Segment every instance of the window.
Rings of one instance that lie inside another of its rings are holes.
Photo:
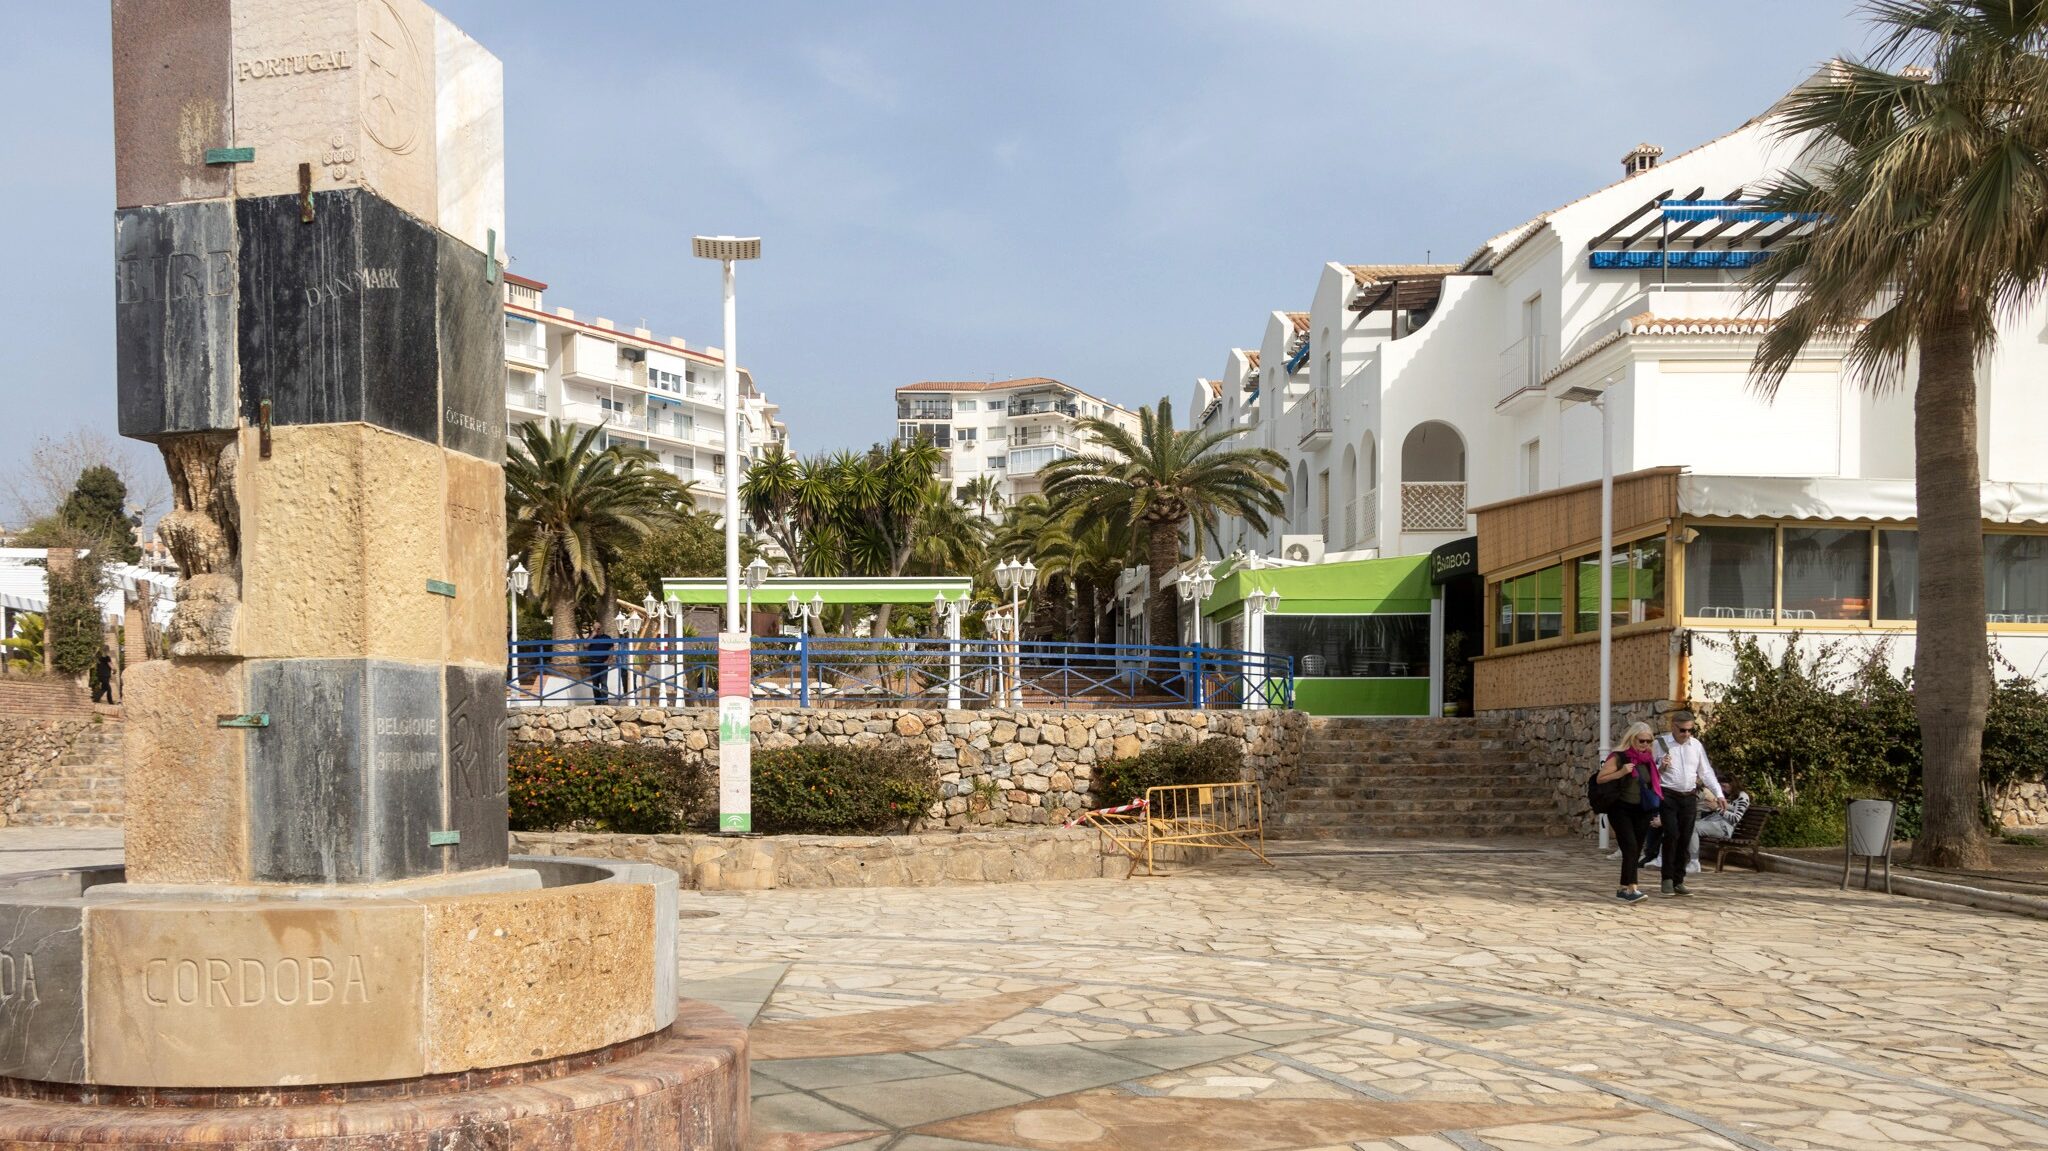
[[[1987,533],[1984,538],[1987,619],[1994,623],[2048,624],[2048,536]]]
[[[988,458],[987,463],[987,467],[992,470],[1002,470],[1006,468],[1007,462],[1007,458],[1003,456],[993,456]]]
[[[537,355],[541,347],[540,326],[533,320],[521,317],[506,317],[505,322],[505,340],[509,351],[530,356]]]
[[[1496,585],[1497,615],[1496,646],[1502,647],[1557,637],[1563,633],[1563,566],[1555,565],[1506,580]]]
[[[963,445],[972,445],[977,441],[978,429],[971,427],[957,427],[953,429],[954,438]]]
[[[956,412],[972,412],[977,410],[977,401],[973,399],[965,398],[955,401],[954,408]]]
[[[712,456],[712,470],[715,475],[722,476],[725,474],[725,457],[723,452]]]
[[[1918,577],[1917,532],[1910,529],[1878,529],[1878,618],[1884,620],[1913,620],[1917,618],[1917,587]]]
[[[1292,656],[1296,676],[1308,678],[1426,678],[1430,673],[1429,616],[1409,614],[1354,616],[1268,615],[1264,618],[1266,653]]]
[[[1665,618],[1665,540],[1660,535],[1617,546],[1612,554],[1611,595],[1613,628]],[[1577,634],[1597,634],[1599,627],[1598,605],[1600,576],[1597,555],[1587,555],[1574,560],[1576,599],[1574,629]]]
[[[1541,457],[1540,438],[1524,442],[1521,447],[1522,487],[1523,494],[1533,494],[1541,489]]]
[[[1693,529],[1694,537],[1686,546],[1685,614],[1689,617],[1771,620],[1773,616],[1776,555],[1776,529],[1769,527],[1706,526]]]
[[[1789,620],[1864,620],[1869,617],[1871,577],[1870,528],[1814,528],[1786,526],[1782,533],[1783,560],[1782,583],[1783,618]]]
[[[649,388],[679,394],[684,392],[686,384],[685,378],[673,372],[651,367],[647,371]]]

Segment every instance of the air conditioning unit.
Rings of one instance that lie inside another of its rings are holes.
[[[1290,561],[1305,563],[1320,563],[1324,557],[1325,551],[1324,537],[1319,534],[1302,534],[1281,536],[1280,558]]]

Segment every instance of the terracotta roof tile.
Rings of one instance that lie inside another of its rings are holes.
[[[924,381],[898,387],[895,391],[975,391],[998,390],[1041,385],[1061,385],[1061,381],[1045,377],[1029,377],[997,381]]]
[[[1286,312],[1285,316],[1291,324],[1293,332],[1298,335],[1307,334],[1310,328],[1310,317],[1308,312]]]
[[[1256,349],[1243,351],[1249,365],[1253,370],[1259,367],[1261,352]]]

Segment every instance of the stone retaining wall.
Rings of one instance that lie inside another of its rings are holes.
[[[1992,790],[1991,801],[1995,820],[2001,827],[2030,830],[2048,828],[2048,781],[2021,781],[2003,785]]]
[[[1599,764],[1598,704],[1586,704],[1483,711],[1478,717],[1501,724],[1520,745],[1526,769],[1550,786],[1559,812],[1575,832],[1593,835],[1598,825],[1586,801],[1586,778]],[[1679,705],[1664,701],[1616,703],[1613,736],[1617,739],[1633,722],[1649,722],[1661,733],[1665,728],[1664,715]]]
[[[1123,874],[1123,857],[1107,858],[1101,852],[1098,834],[1089,830],[1046,827],[866,837],[797,836],[749,837],[559,833],[514,833],[512,851],[519,854],[597,857],[652,864],[676,871],[684,887],[702,890],[922,886],[1062,880]]]
[[[32,790],[44,771],[58,761],[93,720],[72,718],[58,719],[27,718],[10,714],[0,718],[0,826],[6,826],[23,795]]]
[[[56,675],[10,675],[0,678],[0,716],[8,719],[68,720],[90,717],[94,712],[90,693],[80,680]]]
[[[1002,824],[1048,824],[1076,811],[1125,803],[1130,796],[1097,796],[1092,785],[1095,764],[1133,756],[1164,743],[1220,736],[1243,745],[1247,777],[1271,788],[1292,782],[1310,720],[1301,712],[1273,710],[1241,711],[1151,710],[1089,711],[764,708],[754,712],[755,747],[764,749],[837,744],[868,746],[899,739],[928,743],[941,775],[942,797],[928,817],[949,827]],[[716,767],[716,714],[714,710],[584,706],[514,710],[508,719],[510,744],[649,743],[678,748]]]

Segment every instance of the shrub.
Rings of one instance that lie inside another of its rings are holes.
[[[1890,671],[1886,641],[1854,654],[1839,641],[1804,654],[1793,634],[1778,657],[1770,657],[1753,636],[1738,636],[1731,642],[1735,668],[1703,726],[1708,749],[1723,780],[1739,780],[1758,802],[1779,808],[1764,835],[1768,846],[1819,846],[1842,842],[1844,804],[1851,798],[1882,798],[1897,802],[1896,835],[1909,839],[1920,834],[1922,747],[1909,670],[1903,677]],[[2048,746],[2048,693],[2006,664],[2007,678],[1994,686],[1983,737],[1983,776],[1987,785],[2042,777],[2044,764],[2040,749]]]
[[[709,771],[676,751],[656,747],[585,744],[547,747],[515,746],[508,758],[508,803],[511,828],[522,831],[582,830],[648,834],[678,831],[705,822],[712,813],[715,791]]]
[[[754,830],[765,834],[874,834],[906,831],[922,819],[941,795],[938,776],[927,745],[904,742],[873,746],[813,745],[754,751],[752,762],[752,816]]]
[[[103,646],[102,620],[97,600],[102,589],[104,560],[97,550],[76,557],[68,570],[48,572],[47,577],[47,612],[44,617],[45,643],[48,647],[52,669],[61,675],[83,676],[90,672]]]
[[[1095,765],[1092,792],[1097,802],[1104,806],[1118,806],[1140,799],[1149,787],[1208,783],[1239,782],[1243,777],[1243,748],[1237,741],[1213,736],[1200,741],[1170,741],[1146,750],[1135,756]]]

